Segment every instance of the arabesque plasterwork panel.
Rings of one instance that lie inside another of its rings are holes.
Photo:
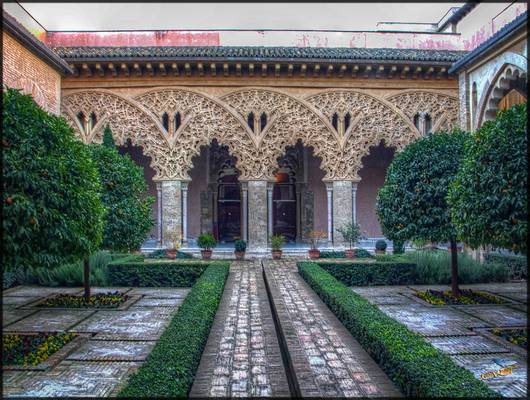
[[[456,125],[458,114],[458,100],[448,94],[418,90],[404,90],[384,98],[360,90],[348,89],[323,90],[305,97],[266,88],[253,88],[236,89],[217,98],[194,89],[175,87],[163,87],[149,90],[133,96],[119,95],[109,90],[86,90],[69,92],[62,98],[62,113],[80,138],[86,143],[101,141],[104,127],[109,123],[118,144],[124,144],[128,138],[136,145],[142,146],[156,173],[155,180],[188,180],[193,157],[199,154],[201,146],[208,145],[213,138],[229,148],[230,154],[236,157],[241,180],[272,180],[280,157],[285,153],[286,147],[295,145],[299,138],[305,145],[314,147],[314,154],[321,158],[321,168],[326,174],[324,180],[359,180],[358,172],[362,166],[362,157],[368,154],[369,148],[384,140],[387,145],[400,149],[421,135],[412,123],[416,112],[427,112],[432,116],[434,129],[447,129]],[[166,130],[161,119],[163,112],[172,115],[181,114],[181,123],[174,131]],[[266,123],[263,128],[252,130],[246,122],[250,112],[257,115],[266,114]],[[342,117],[348,112],[352,117],[347,129],[336,129],[331,122],[334,112]],[[94,114],[98,122],[87,130],[77,117],[81,111],[85,115]]]

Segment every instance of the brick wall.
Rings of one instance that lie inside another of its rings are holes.
[[[8,33],[3,32],[2,66],[3,68],[3,84],[15,88],[22,89],[24,93],[31,94],[36,102],[47,111],[57,114],[60,112],[60,93],[61,77],[58,72],[25,47]]]

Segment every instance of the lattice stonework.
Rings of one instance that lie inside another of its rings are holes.
[[[405,91],[383,98],[357,90],[336,90],[324,91],[305,98],[296,97],[277,90],[254,88],[233,91],[218,99],[191,89],[172,87],[151,90],[131,98],[105,90],[87,90],[68,93],[62,100],[62,113],[84,143],[101,142],[104,127],[109,123],[118,144],[124,144],[128,138],[135,144],[143,147],[145,155],[151,157],[151,165],[156,172],[155,180],[188,180],[193,157],[200,153],[200,146],[209,144],[214,137],[220,144],[228,147],[230,154],[236,158],[241,180],[271,180],[278,165],[278,158],[284,154],[288,146],[294,146],[299,138],[305,145],[313,147],[315,155],[321,158],[321,169],[326,172],[325,180],[359,180],[358,172],[362,166],[362,157],[369,153],[369,148],[384,140],[387,146],[401,148],[421,135],[412,123],[416,112],[426,112],[431,115],[434,130],[456,127],[458,115],[458,102],[456,98],[445,94],[425,91]],[[179,112],[181,120],[179,126],[169,132],[163,127],[161,117],[165,113],[172,116]],[[246,121],[250,113],[267,116],[266,125],[253,131]],[[331,123],[334,113],[342,118],[349,113],[348,124],[337,129]],[[97,122],[88,129],[77,117],[81,113],[86,116],[93,113]]]

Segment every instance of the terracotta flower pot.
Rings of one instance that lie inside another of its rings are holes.
[[[176,249],[166,249],[165,252],[166,252],[166,256],[170,259],[176,259],[177,251]]]
[[[273,259],[281,259],[282,254],[282,250],[272,250],[272,255]]]
[[[212,255],[212,250],[201,250],[201,255],[203,260],[210,260]]]
[[[347,249],[346,248],[345,253],[346,258],[351,259],[355,258],[355,250],[351,249]]]
[[[234,251],[235,257],[236,255],[236,260],[244,260],[245,254],[245,252],[243,251]]]
[[[377,255],[381,255],[386,254],[386,250],[377,250],[376,248],[375,252]]]
[[[316,249],[311,249],[308,251],[310,259],[318,259],[320,256],[320,250]]]

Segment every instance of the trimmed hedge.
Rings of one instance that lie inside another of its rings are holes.
[[[115,252],[111,253],[111,261],[114,262],[119,260],[121,262],[131,262],[135,261],[138,262],[142,261],[146,258],[143,254],[125,253],[113,253]]]
[[[352,291],[321,268],[318,264],[310,262],[298,262],[298,270],[301,275],[363,347],[407,397],[501,397],[490,389],[470,372],[454,363],[450,357],[440,352],[419,335],[409,330],[403,325],[385,314],[365,299]]]
[[[109,285],[114,286],[155,287],[191,287],[206,269],[210,263],[200,261],[192,262],[175,261],[141,262],[130,261],[126,257],[110,263],[107,268],[108,279]]]
[[[505,255],[497,253],[487,253],[485,256],[485,261],[487,262],[500,264],[506,267],[509,271],[510,279],[527,279],[527,257],[523,256],[509,255]]]
[[[192,385],[222,295],[230,264],[226,262],[212,262],[193,286],[174,317],[139,370],[131,376],[126,385],[119,393],[118,397],[177,397],[182,398],[186,397]]]
[[[402,285],[413,284],[417,282],[416,264],[403,262],[352,262],[344,263],[318,262],[318,265],[338,280],[348,286],[394,285]]]
[[[155,250],[147,255],[146,258],[153,259],[168,259],[165,249],[157,249],[159,250]],[[176,259],[190,259],[194,257],[190,254],[177,250],[176,257]]]
[[[320,258],[345,258],[345,252],[343,251],[321,251],[320,254]],[[356,259],[357,258],[373,258],[369,251],[365,250],[365,249],[360,248],[358,249],[354,249]]]

